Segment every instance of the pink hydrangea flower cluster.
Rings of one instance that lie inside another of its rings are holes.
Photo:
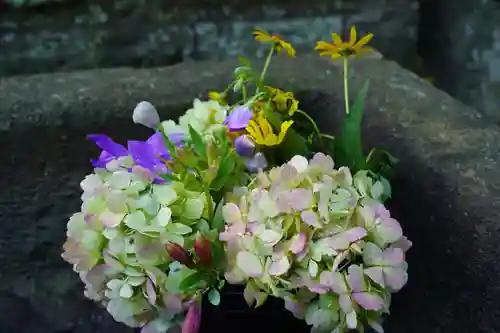
[[[310,161],[302,156],[295,156],[288,163],[265,172],[260,172],[246,188],[237,188],[231,193],[223,207],[223,214],[226,225],[220,236],[226,247],[228,262],[225,277],[231,283],[242,283],[246,285],[244,295],[249,305],[263,303],[269,295],[284,299],[286,308],[298,318],[302,318],[317,331],[344,332],[348,329],[361,329],[367,324],[379,332],[383,332],[381,324],[382,314],[388,313],[390,303],[390,294],[399,291],[407,282],[407,266],[404,253],[412,244],[403,235],[402,228],[381,202],[384,189],[383,184],[372,179],[365,170],[352,175],[348,168],[342,167],[336,170],[330,156],[318,152]]]

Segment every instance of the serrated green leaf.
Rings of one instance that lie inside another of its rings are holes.
[[[211,289],[207,296],[209,301],[212,305],[217,306],[220,304],[221,296],[220,298],[220,293],[215,289]]]
[[[364,168],[366,164],[366,160],[363,151],[361,129],[365,101],[369,87],[369,80],[367,80],[361,90],[358,94],[349,114],[345,118],[342,124],[340,132],[335,141],[335,152],[334,157],[336,166],[346,166],[350,168],[353,173]]]
[[[206,283],[205,279],[205,275],[201,272],[195,272],[182,280],[179,285],[179,290],[183,292],[184,292],[195,289],[195,288],[203,283]]]
[[[205,158],[206,156],[206,146],[203,139],[199,133],[190,125],[188,125],[189,129],[189,131],[194,150],[199,157],[201,157]]]

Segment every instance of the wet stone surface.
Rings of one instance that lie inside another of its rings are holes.
[[[203,96],[208,89],[222,89],[227,84],[236,61],[192,63],[146,70],[118,69],[19,77],[0,80],[0,147],[0,160],[0,224],[0,332],[89,333],[132,332],[127,328],[114,322],[103,310],[84,298],[78,277],[60,257],[67,219],[80,205],[79,181],[92,170],[88,160],[98,152],[84,137],[89,133],[105,133],[121,141],[146,137],[149,131],[131,123],[131,112],[138,101],[148,100],[157,106],[164,118],[176,116],[198,96]],[[357,61],[351,72],[352,92],[356,92],[368,77],[371,81],[364,125],[367,148],[375,146],[388,149],[401,160],[394,183],[394,199],[391,204],[394,215],[401,221],[407,235],[415,243],[408,256],[410,281],[403,291],[394,297],[391,316],[384,324],[388,333],[486,333],[500,331],[500,262],[500,226],[500,131],[479,114],[391,62],[375,57]],[[269,83],[296,91],[303,109],[311,113],[326,130],[336,130],[342,104],[342,84],[340,66],[307,54],[294,60],[284,58],[272,65],[269,74]],[[269,319],[275,308],[271,306],[266,314],[252,316],[245,312],[232,311],[238,306],[228,300],[224,311],[204,317],[203,332],[221,331],[217,327],[224,318],[224,331],[275,332],[282,322]]]

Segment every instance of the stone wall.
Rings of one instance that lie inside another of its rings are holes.
[[[233,58],[238,55],[263,57],[263,51],[258,44],[252,41],[251,32],[254,27],[259,26],[272,32],[282,34],[296,46],[299,52],[306,52],[312,49],[316,40],[330,38],[331,31],[343,32],[352,24],[356,24],[361,33],[373,32],[376,36],[373,44],[388,57],[408,66],[415,60],[418,17],[417,0],[312,0],[306,1],[260,0],[251,2],[236,0],[229,1],[213,0],[177,0],[171,1],[147,0],[80,0],[48,3],[44,6],[20,8],[4,5],[0,9],[0,76],[7,75],[91,68],[124,66],[143,67],[166,65],[192,60]]]
[[[492,118],[496,122],[500,124],[500,1],[496,0],[442,0],[438,1],[428,0],[421,0],[423,23],[420,28],[420,49],[427,65],[435,78],[438,86],[466,103],[471,105]]]
[[[79,208],[81,195],[78,184],[91,169],[89,161],[98,151],[84,138],[87,133],[106,133],[120,141],[144,138],[150,131],[131,122],[131,111],[138,101],[146,99],[154,103],[165,118],[174,116],[209,89],[220,89],[227,85],[236,61],[185,63],[166,68],[148,69],[115,69],[16,77],[0,79],[0,161],[0,332],[39,333],[115,333],[132,331],[115,322],[102,310],[82,297],[82,284],[60,256],[68,216]],[[409,252],[409,284],[394,299],[391,316],[385,323],[386,333],[418,332],[433,333],[485,333],[500,332],[500,246],[500,168],[500,130],[475,111],[467,107],[390,61],[366,58],[357,62],[351,71],[352,93],[358,91],[367,77],[371,80],[364,124],[365,144],[387,149],[402,161],[397,168],[391,207],[396,218],[402,222],[406,234],[415,244]],[[268,82],[296,91],[303,109],[310,112],[327,132],[339,125],[338,116],[343,114],[341,68],[312,54],[292,60],[285,57],[271,66]],[[267,314],[250,321],[243,312],[203,317],[202,332],[213,333],[222,321],[226,332],[281,332],[282,326]]]

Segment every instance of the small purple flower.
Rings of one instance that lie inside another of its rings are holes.
[[[255,148],[255,144],[251,138],[247,135],[241,135],[234,141],[235,150],[240,156],[249,157],[250,157],[254,154]]]
[[[259,152],[253,156],[253,157],[246,160],[246,168],[251,172],[257,172],[266,168],[268,165],[267,161],[263,153]]]
[[[163,134],[159,132],[155,132],[146,142],[140,141],[128,141],[128,150],[135,164],[145,168],[156,174],[161,173],[167,173],[168,171],[164,161],[170,159],[170,154],[164,142]],[[182,144],[183,134],[173,134],[169,136],[171,141],[178,146]],[[155,176],[155,183],[163,182],[162,178]]]
[[[253,116],[252,112],[248,106],[239,106],[232,110],[231,112],[225,120],[224,122],[228,127],[230,131],[237,131],[244,130],[248,125]]]
[[[93,159],[91,161],[94,167],[99,168],[105,168],[107,163],[118,158],[123,157],[128,155],[127,149],[122,145],[115,142],[107,136],[102,134],[91,134],[86,137],[95,142],[98,147],[102,149],[102,152],[97,160]]]

